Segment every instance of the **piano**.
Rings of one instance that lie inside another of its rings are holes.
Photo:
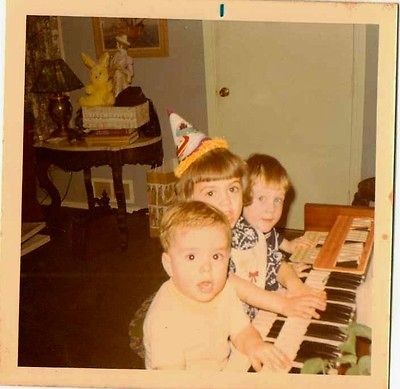
[[[374,208],[309,203],[305,205],[305,233],[314,243],[313,247],[295,252],[290,258],[291,262],[305,263],[311,266],[299,276],[303,281],[312,287],[325,290],[327,294],[327,307],[318,320],[307,320],[299,318],[288,318],[271,312],[259,311],[253,323],[265,340],[273,343],[288,355],[293,363],[288,373],[300,373],[304,362],[308,359],[316,357],[333,361],[341,355],[339,346],[347,339],[343,331],[354,319],[360,324],[371,325],[371,314],[370,310],[372,273],[370,268],[373,248]]]

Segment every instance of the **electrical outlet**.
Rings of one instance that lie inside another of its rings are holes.
[[[101,198],[103,191],[105,190],[111,202],[116,202],[115,194],[113,185],[113,181],[111,179],[97,178],[92,178],[92,184],[95,198]],[[133,180],[123,180],[123,187],[126,199],[126,203],[134,204],[135,202],[134,192],[133,185]]]

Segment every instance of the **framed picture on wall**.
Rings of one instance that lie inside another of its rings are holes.
[[[107,51],[111,54],[116,51],[116,36],[122,36],[127,42],[127,51],[130,56],[135,57],[159,57],[168,56],[168,40],[167,21],[162,19],[138,18],[122,18],[92,17],[93,24],[94,36],[97,56],[100,57],[100,55]]]

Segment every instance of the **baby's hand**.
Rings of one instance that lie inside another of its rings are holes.
[[[288,317],[292,316],[299,317],[306,319],[314,318],[319,320],[320,316],[316,310],[324,311],[326,308],[326,295],[325,291],[323,291],[308,287],[309,286],[303,284],[303,286],[300,286],[294,290],[289,291],[285,298],[286,300],[283,309],[283,314]]]
[[[286,370],[290,368],[291,362],[289,358],[279,349],[272,344],[267,342],[261,342],[254,345],[252,349],[249,352],[248,356],[253,367],[258,373],[263,367],[268,368],[274,370]]]

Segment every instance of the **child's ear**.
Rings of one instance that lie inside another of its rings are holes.
[[[172,276],[171,261],[171,259],[169,255],[165,252],[163,252],[162,255],[162,264],[164,268],[164,269],[170,278]]]

